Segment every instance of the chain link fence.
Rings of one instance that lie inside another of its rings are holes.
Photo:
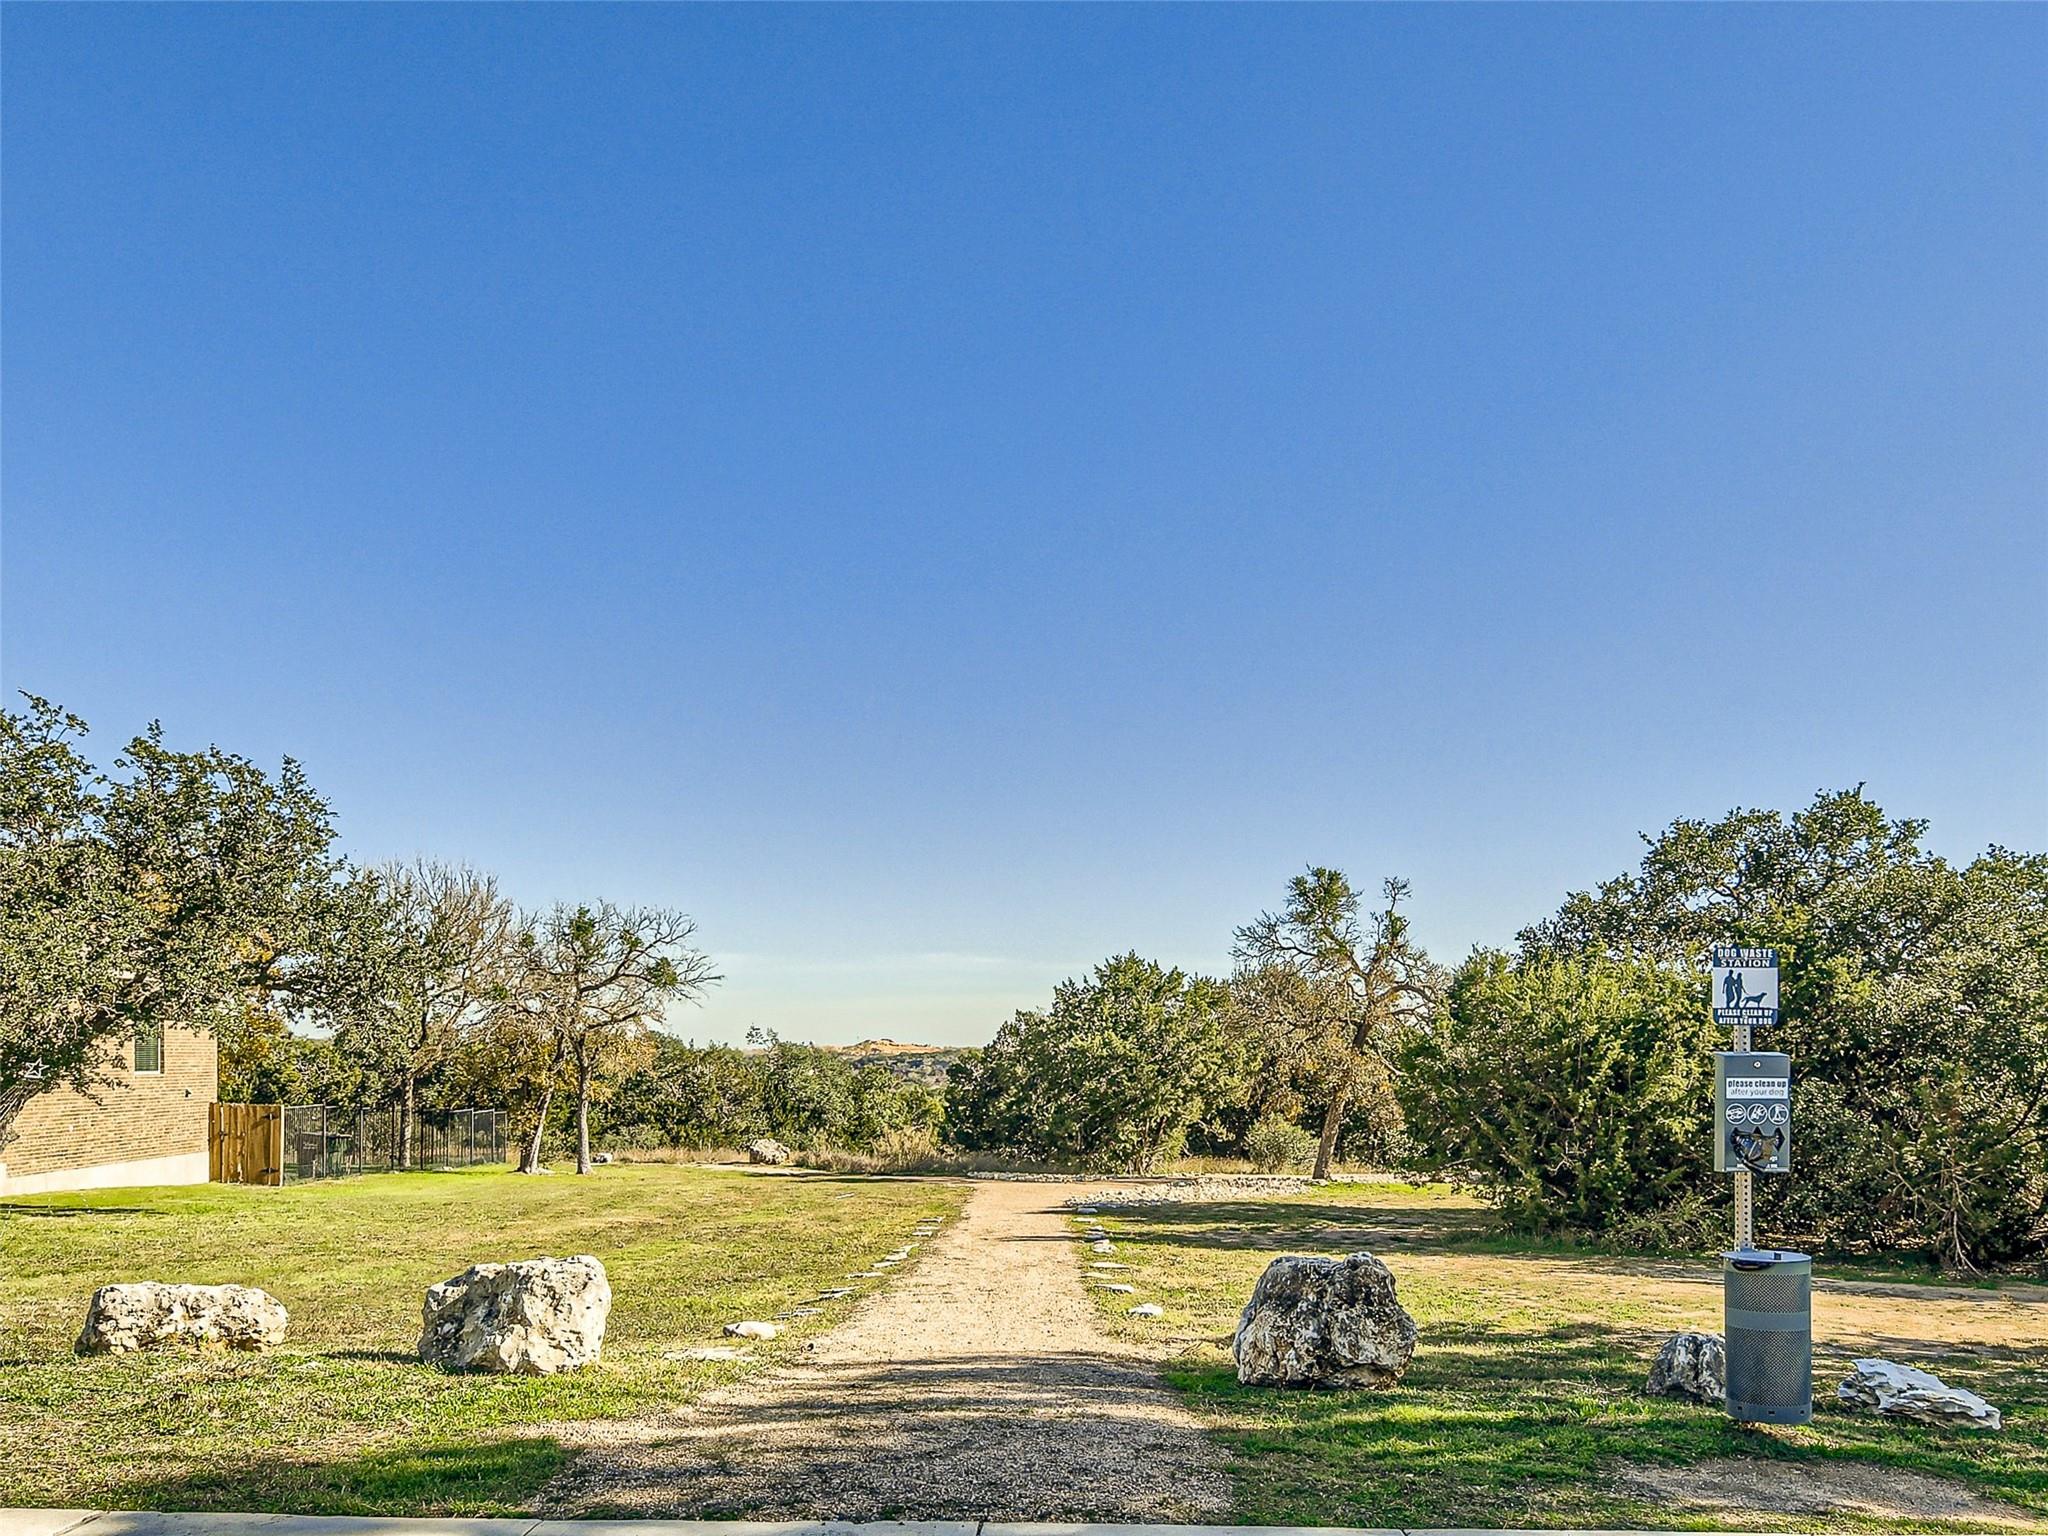
[[[283,1183],[410,1168],[447,1169],[506,1162],[510,1116],[501,1109],[416,1110],[409,1162],[401,1157],[401,1112],[397,1106],[370,1110],[343,1110],[323,1105],[292,1105],[283,1109]]]

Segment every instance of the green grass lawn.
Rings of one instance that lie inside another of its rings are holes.
[[[0,1202],[0,1505],[279,1510],[315,1513],[515,1512],[553,1475],[567,1456],[544,1426],[679,1403],[793,1346],[880,1282],[844,1279],[907,1237],[919,1218],[957,1211],[966,1189],[951,1183],[618,1164],[582,1177],[523,1178],[500,1170],[379,1175],[272,1190],[228,1185],[123,1190]],[[548,1378],[447,1375],[414,1359],[424,1289],[477,1261],[593,1253],[605,1263],[615,1296],[601,1364],[584,1372]],[[153,1352],[117,1357],[76,1357],[71,1348],[96,1285],[131,1279],[258,1285],[279,1297],[292,1315],[286,1346],[268,1354]],[[727,1321],[769,1317],[805,1302],[828,1284],[857,1290],[741,1364],[689,1362],[668,1355],[716,1339]]]
[[[1871,1531],[1984,1530],[1985,1518],[1886,1512],[1807,1514],[1677,1505],[1629,1482],[1631,1467],[1662,1475],[1737,1457],[1731,1475],[1780,1487],[1908,1469],[2005,1503],[2004,1515],[2022,1527],[2048,1529],[2048,1288],[1899,1284],[1899,1271],[1862,1271],[1853,1285],[1816,1295],[1816,1417],[1811,1427],[1740,1429],[1714,1409],[1645,1395],[1641,1386],[1658,1341],[1684,1326],[1720,1330],[1718,1265],[1711,1259],[1644,1260],[1554,1249],[1518,1250],[1491,1233],[1484,1211],[1442,1187],[1330,1186],[1271,1200],[1101,1210],[1134,1296],[1096,1294],[1108,1326],[1163,1358],[1169,1379],[1236,1455],[1237,1517],[1247,1522],[1405,1526],[1520,1525]],[[1421,1343],[1404,1381],[1386,1392],[1308,1393],[1239,1387],[1228,1354],[1237,1314],[1266,1263],[1279,1252],[1341,1254],[1365,1250],[1390,1264]],[[2001,1406],[2008,1426],[2002,1436],[1927,1429],[1837,1410],[1831,1395],[1850,1358],[1869,1353],[1923,1366]],[[1125,1308],[1149,1300],[1166,1308],[1159,1321],[1127,1320]]]

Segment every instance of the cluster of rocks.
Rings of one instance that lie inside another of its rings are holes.
[[[612,1297],[604,1266],[593,1256],[478,1264],[426,1291],[417,1353],[422,1362],[452,1371],[550,1374],[579,1368],[599,1360]],[[289,1320],[284,1304],[261,1289],[236,1285],[185,1285],[139,1282],[103,1286],[93,1294],[76,1348],[82,1353],[115,1353],[174,1346],[264,1351],[284,1342]]]
[[[1074,1207],[1125,1209],[1165,1203],[1203,1203],[1265,1198],[1295,1193],[1313,1186],[1314,1181],[1305,1175],[1207,1174],[1151,1181],[1140,1188],[1104,1189],[1073,1197],[1066,1203]]]
[[[1107,1295],[1135,1296],[1136,1286],[1105,1278],[1112,1273],[1129,1270],[1130,1266],[1101,1257],[1114,1252],[1114,1246],[1104,1232],[1095,1205],[1076,1206],[1074,1214],[1091,1253],[1099,1256],[1086,1265],[1093,1288]],[[1163,1316],[1163,1307],[1156,1303],[1138,1303],[1126,1308],[1126,1316],[1141,1320],[1154,1320]]]
[[[600,1360],[612,1299],[608,1275],[596,1256],[582,1255],[563,1259],[545,1257],[506,1263],[480,1263],[426,1290],[417,1353],[421,1361],[448,1371],[547,1375],[579,1369]],[[75,1348],[85,1354],[118,1353],[175,1346],[261,1351],[284,1343],[290,1317],[276,1297],[255,1287],[134,1282],[101,1286],[93,1295]],[[851,1278],[880,1278],[938,1232],[943,1218],[928,1216],[915,1225],[912,1238]],[[773,1340],[782,1331],[775,1323],[745,1319],[725,1326],[725,1335],[745,1341]],[[729,1346],[711,1346],[673,1358],[734,1359],[745,1351]],[[786,1158],[789,1150],[765,1139],[748,1150],[759,1161]],[[853,1295],[852,1286],[822,1291],[820,1303]],[[820,1315],[821,1306],[791,1308],[784,1319]]]
[[[1958,1427],[1996,1431],[2002,1428],[2001,1411],[1973,1392],[1949,1386],[1933,1373],[1878,1358],[1853,1360],[1853,1369],[1836,1388],[1836,1400],[1848,1406],[1935,1427]],[[1726,1362],[1724,1341],[1719,1334],[1689,1331],[1665,1339],[1653,1363],[1645,1386],[1651,1394],[1678,1396],[1713,1406],[1726,1401]]]
[[[932,1217],[921,1220],[914,1228],[912,1239],[874,1261],[869,1268],[847,1273],[845,1278],[851,1281],[885,1278],[890,1270],[906,1261],[921,1242],[936,1235],[943,1218]],[[822,1315],[824,1308],[817,1304],[844,1299],[857,1293],[851,1285],[823,1288],[812,1300],[811,1304],[796,1306],[776,1314],[777,1323]],[[782,1331],[777,1324],[758,1320],[745,1320],[725,1325],[724,1332],[729,1337],[763,1341],[773,1340]],[[711,1354],[703,1358],[728,1358],[723,1354]]]

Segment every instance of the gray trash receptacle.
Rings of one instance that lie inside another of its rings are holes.
[[[1738,1250],[1723,1253],[1727,1413],[1738,1421],[1779,1424],[1807,1423],[1812,1417],[1811,1310],[1811,1258],[1806,1254],[1781,1250]]]

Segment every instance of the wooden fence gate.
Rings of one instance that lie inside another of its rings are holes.
[[[214,1103],[209,1110],[209,1176],[212,1181],[268,1185],[282,1185],[284,1112],[282,1105]]]

